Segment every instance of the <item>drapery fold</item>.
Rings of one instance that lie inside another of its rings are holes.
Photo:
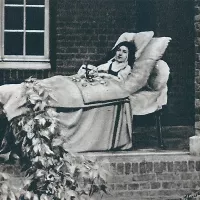
[[[88,86],[87,92],[85,94],[90,92],[91,94],[89,98],[91,100],[96,98],[93,93],[96,88],[96,94],[98,90],[100,96],[106,100],[104,101],[100,100],[99,102],[91,101],[91,103],[87,103],[84,102],[86,98],[83,98],[84,90],[81,90],[81,86],[77,86],[77,83],[73,82],[70,77],[62,76],[57,76],[42,80],[36,80],[37,83],[50,90],[51,95],[55,96],[56,101],[53,98],[49,105],[57,110],[59,122],[58,121],[58,126],[63,147],[67,151],[81,152],[94,151],[104,151],[118,149],[124,150],[132,148],[132,118],[133,114],[136,115],[146,111],[149,106],[154,105],[152,109],[157,109],[159,105],[162,105],[161,92],[159,91],[145,91],[132,94],[127,97],[126,96],[127,91],[121,94],[120,92],[122,87],[118,85],[112,91],[112,84],[104,85],[92,85]],[[0,87],[0,102],[3,106],[4,110],[9,121],[16,117],[17,117],[27,113],[28,109],[25,105],[26,101],[25,95],[26,91],[25,83],[22,84],[6,85]],[[107,90],[110,95],[111,96],[105,94]],[[111,83],[112,79],[108,79],[109,83]],[[166,95],[166,90],[164,93],[164,98]]]
[[[92,151],[96,151],[109,150],[119,148],[124,149],[128,149],[132,147],[132,118],[130,110],[130,101],[120,101],[122,102],[115,103],[111,105],[89,108],[85,108],[74,110],[62,112],[58,112],[59,127],[64,149],[66,150],[78,152]]]

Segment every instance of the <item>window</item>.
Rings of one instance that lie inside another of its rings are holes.
[[[12,66],[11,62],[21,62],[19,61],[32,62],[34,61],[39,62],[49,62],[49,0],[1,0],[0,3],[2,14],[0,18],[1,22],[0,28],[0,33],[1,37],[0,42],[1,46],[0,51],[0,58],[1,64],[5,62],[10,62],[9,65]]]

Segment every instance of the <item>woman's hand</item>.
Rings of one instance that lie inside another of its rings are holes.
[[[92,65],[88,65],[87,68],[88,66],[89,73],[88,74],[93,77],[97,77],[98,75],[98,71],[97,67]]]
[[[97,75],[97,68],[93,65],[88,64],[88,65],[83,64],[80,68],[77,73],[78,76],[82,78],[85,77],[86,77],[86,76],[87,71],[86,73],[87,69],[88,71],[88,75],[95,76],[96,73]]]

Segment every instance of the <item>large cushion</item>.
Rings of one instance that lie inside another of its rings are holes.
[[[155,112],[157,110],[161,109],[163,105],[166,105],[167,103],[167,86],[164,86],[166,87],[158,91],[148,91],[142,90],[144,91],[137,92],[134,94],[130,95],[130,99],[131,109],[133,115],[144,115]]]
[[[172,39],[169,37],[160,37],[158,38],[152,38],[152,39],[148,44],[144,50],[141,55],[136,61],[133,68],[131,73],[125,83],[125,89],[129,91],[131,95],[132,94],[139,90],[145,86],[146,86],[151,73],[156,64],[158,60],[160,60],[164,53],[167,47],[169,42]]]
[[[142,52],[147,45],[150,41],[152,38],[154,34],[154,32],[152,31],[145,31],[147,32],[131,33],[126,32],[121,35],[118,39],[113,48],[118,44],[124,41],[133,42],[134,42],[137,50],[135,54],[136,59],[138,59],[140,56]]]
[[[168,66],[167,63],[162,60],[159,60],[156,65],[153,69],[148,80],[148,87],[152,89],[152,90],[156,90],[156,91],[160,90],[165,87],[166,87],[167,82],[169,77],[170,71]]]
[[[152,59],[157,61],[157,60],[161,59],[161,58],[163,55],[171,39],[170,37],[159,37],[155,38],[152,38],[151,40],[146,47],[137,61],[138,62],[142,61],[143,60]]]

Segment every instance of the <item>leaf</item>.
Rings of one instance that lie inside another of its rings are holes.
[[[23,126],[24,124],[24,117],[22,117],[20,121],[18,123],[19,126]]]
[[[38,92],[40,96],[45,90],[44,89],[44,88],[41,87]]]
[[[42,118],[38,120],[40,125],[43,125],[44,126],[46,122],[46,119],[44,118]]]
[[[23,188],[28,188],[30,186],[31,182],[31,180],[29,179],[25,179],[23,182]]]
[[[31,132],[32,131],[32,127],[28,124],[25,124],[22,128],[23,130],[27,132]]]
[[[1,200],[7,200],[8,199],[8,195],[3,194],[3,195],[0,196],[1,198]]]
[[[31,148],[30,146],[26,146],[25,149],[25,150],[27,153],[30,152]]]
[[[32,145],[35,146],[35,145],[40,143],[40,140],[37,138],[33,138],[32,141]]]
[[[31,160],[33,163],[37,163],[39,160],[39,156],[35,156],[37,157],[31,159]]]
[[[47,130],[42,130],[40,133],[40,135],[48,139],[49,141],[50,139],[50,132]]]
[[[48,104],[44,101],[42,101],[41,104],[40,109],[43,110],[44,110],[44,109],[47,105]]]
[[[49,148],[50,147],[45,144],[42,144],[42,147],[44,151],[47,155],[54,155],[54,152]]]
[[[34,118],[34,120],[39,120],[43,118],[40,113],[38,116],[37,114]]]
[[[59,172],[63,165],[63,163],[62,163],[59,165],[55,166],[55,170],[58,172]]]
[[[46,100],[49,95],[50,94],[46,91],[44,91],[43,99]]]
[[[77,197],[77,193],[73,190],[69,190],[65,192],[71,197]]]
[[[41,156],[38,156],[38,161],[40,161],[40,162],[44,167],[49,166],[47,164],[49,163],[46,162],[46,158]]]
[[[5,173],[1,172],[0,175],[2,179],[3,177],[3,180],[9,180],[10,179],[10,175],[7,173]],[[5,185],[5,187],[6,187],[6,186]]]
[[[55,117],[59,114],[54,110],[56,109],[50,108],[47,110],[47,114],[51,117]]]
[[[15,153],[11,156],[15,159],[19,159],[20,157]]]
[[[39,169],[37,169],[36,174],[37,177],[41,177],[45,175],[47,173],[43,170]]]
[[[17,200],[12,190],[11,192],[10,190],[9,195],[9,199],[12,200]]]
[[[89,176],[93,179],[97,178],[98,176],[98,172],[96,170],[94,171],[95,170],[89,172]]]
[[[10,157],[11,151],[9,151],[9,152],[4,154],[0,154],[0,159],[1,157],[4,161],[8,161]]]
[[[0,192],[6,195],[8,195],[8,189],[9,189],[7,184],[5,183],[3,183],[1,187],[1,191],[3,192]]]
[[[33,150],[36,154],[41,151],[41,144],[36,144],[33,148]]]
[[[24,198],[29,200],[30,198],[31,200],[32,194],[32,193],[28,191],[27,190],[24,196]]]
[[[32,87],[30,87],[26,90],[26,94],[29,95],[34,94],[34,91]]]
[[[31,139],[36,135],[31,131],[29,132],[27,132],[27,136],[30,140]]]
[[[36,101],[41,101],[42,100],[40,96],[35,93],[34,93],[29,96],[30,100],[31,102],[31,100]]]
[[[34,107],[33,110],[35,111],[40,110],[42,102],[41,104],[41,102],[37,102]]]
[[[32,200],[39,200],[38,196],[35,194],[34,195]]]
[[[53,147],[57,146],[61,146],[61,145],[63,142],[64,141],[59,138],[56,138],[52,140],[52,145]]]
[[[49,93],[49,97],[55,101],[57,102],[57,100],[53,93]]]
[[[106,181],[107,177],[112,175],[111,174],[109,171],[104,169],[105,168],[101,168],[100,170],[99,168],[99,176],[105,181]]]
[[[70,174],[74,175],[73,174],[75,173],[76,167],[75,165],[72,165],[68,167],[70,171]]]
[[[51,133],[55,133],[56,125],[57,127],[56,123],[52,123],[48,128],[49,129]]]

